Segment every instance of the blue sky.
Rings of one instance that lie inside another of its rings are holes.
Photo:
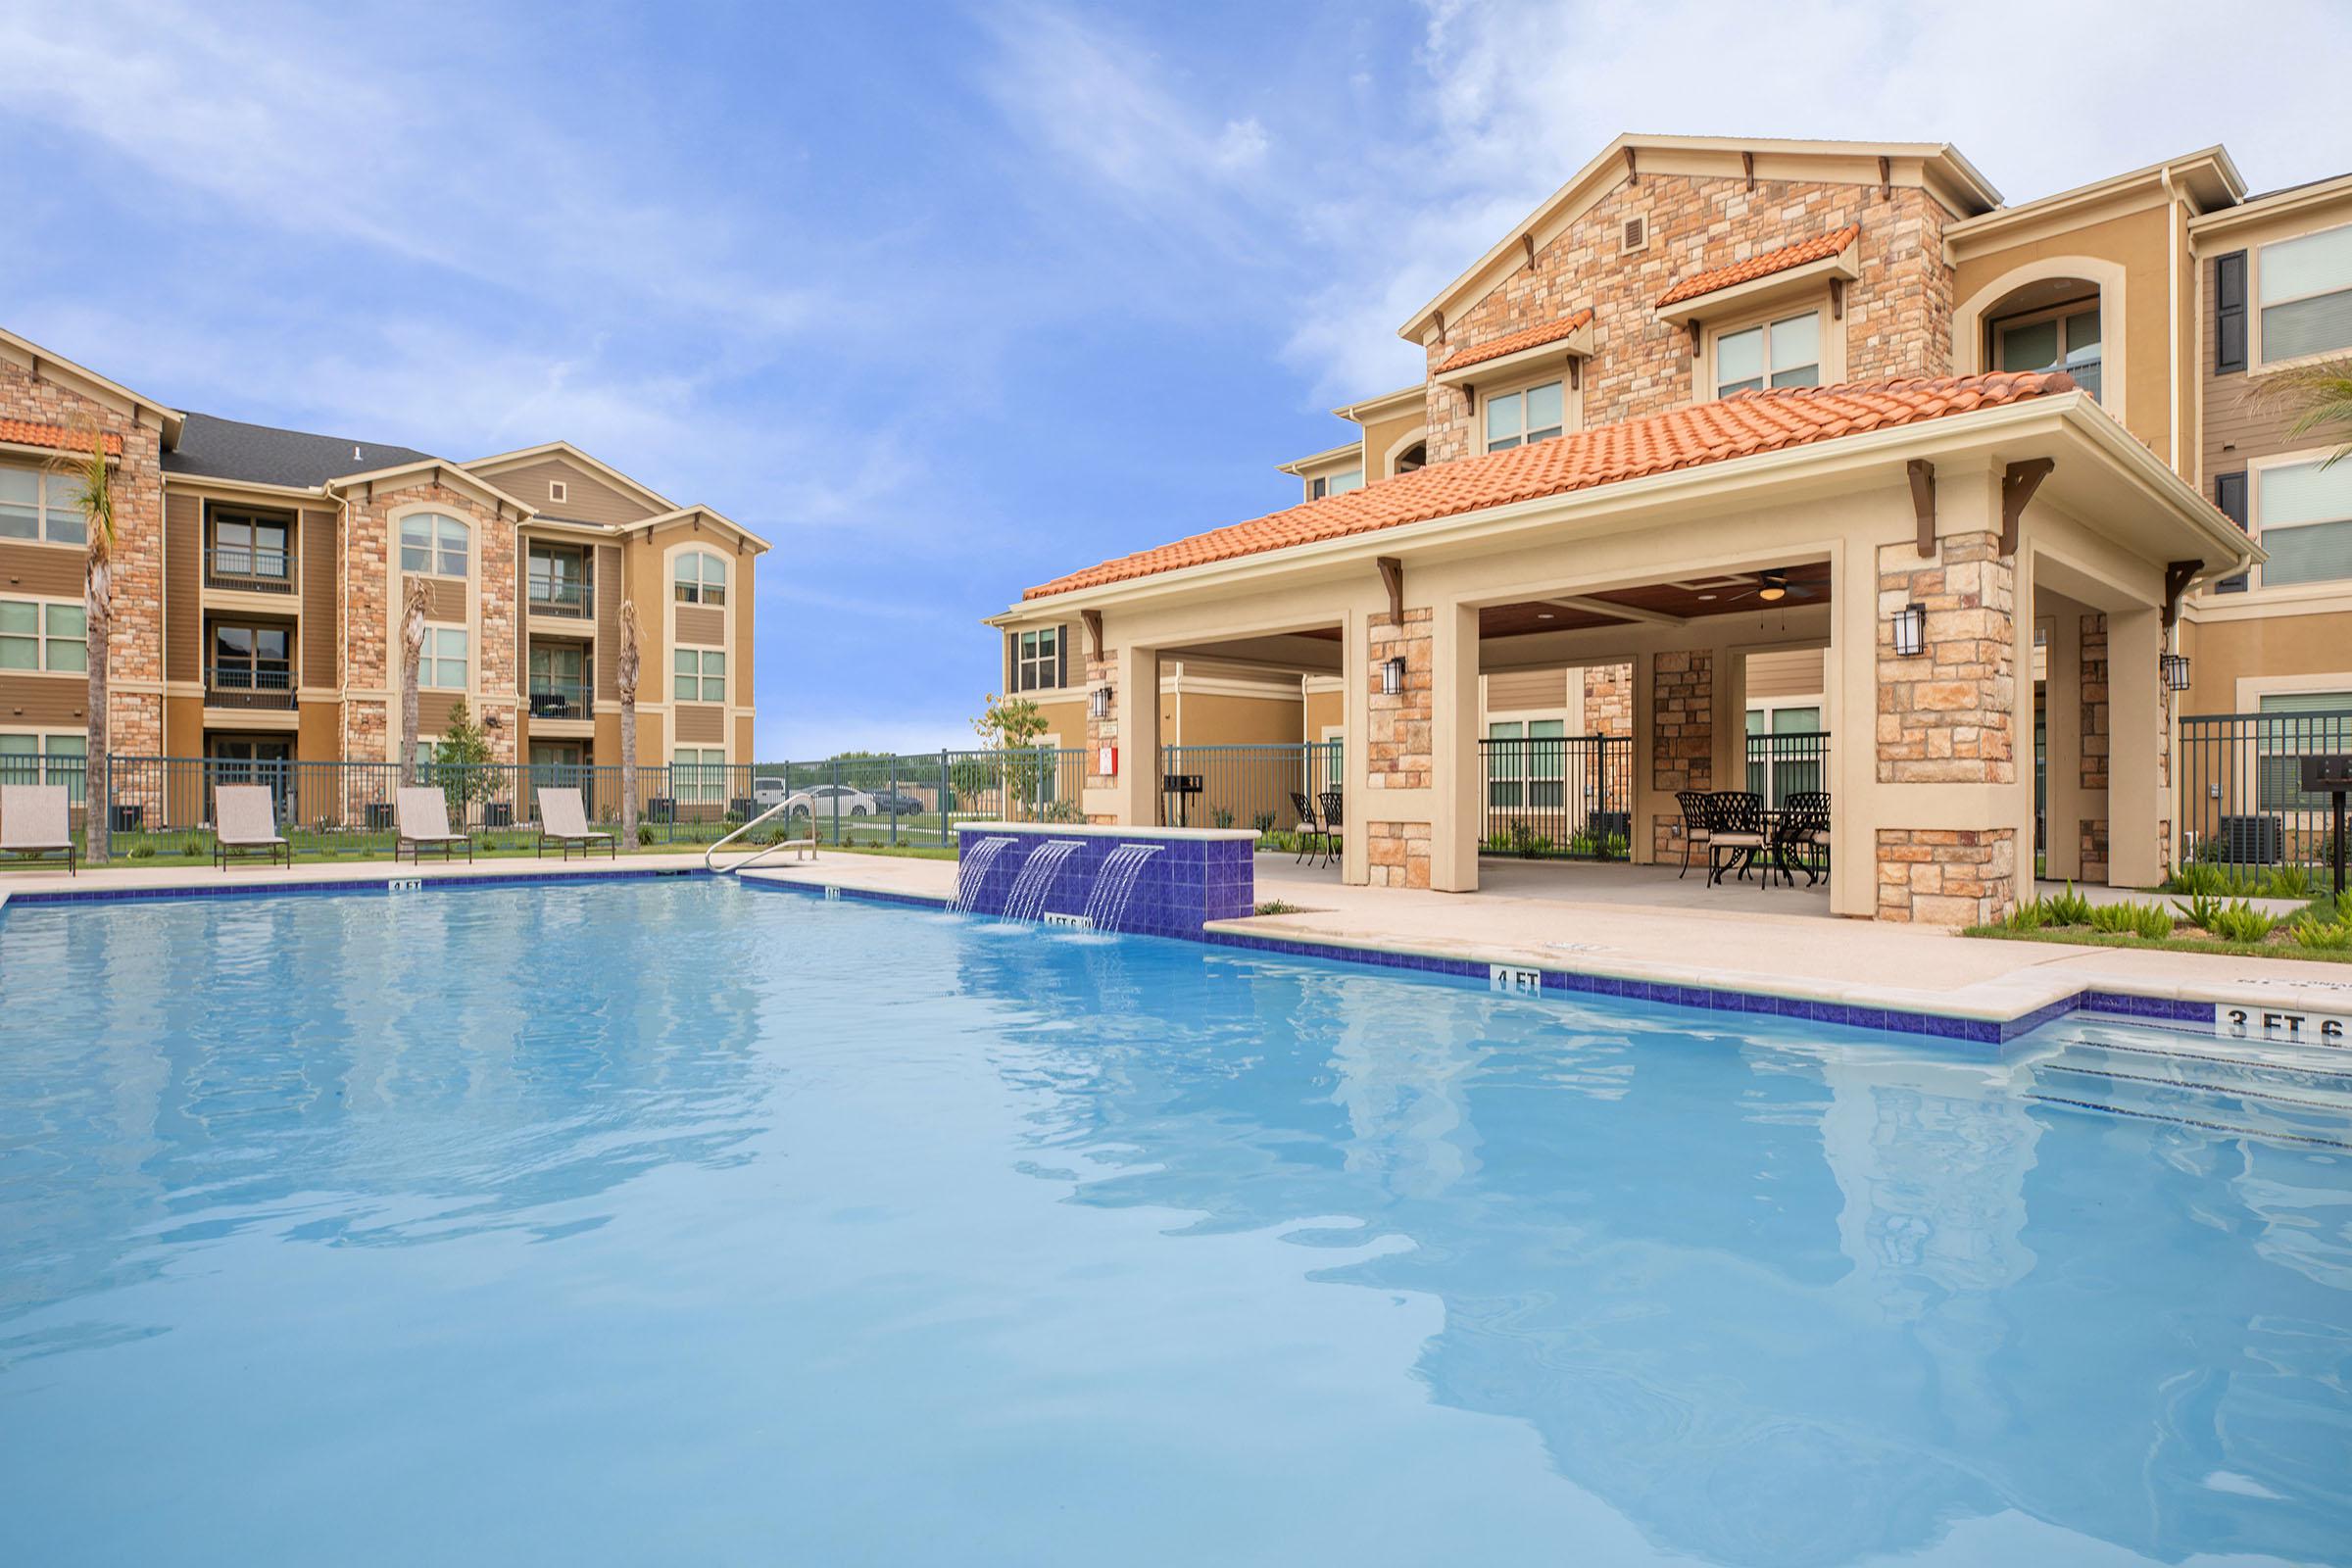
[[[0,322],[177,407],[470,457],[564,436],[677,499],[707,503],[779,543],[761,571],[759,699],[762,755],[813,756],[846,745],[956,745],[999,666],[983,616],[1056,571],[1289,504],[1297,488],[1272,466],[1345,437],[1329,407],[1417,378],[1396,325],[1620,129],[1952,140],[2014,201],[2224,140],[2257,190],[2352,169],[2340,85],[2352,77],[2352,15],[2333,3],[1997,0],[1921,21],[1880,0],[1601,5],[1467,4],[270,6],[0,0],[0,118],[15,243],[0,252]]]

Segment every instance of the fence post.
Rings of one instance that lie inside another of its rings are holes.
[[[115,839],[116,814],[115,809],[114,765],[115,756],[110,749],[106,752],[102,771],[104,801],[99,805],[105,813],[105,841],[109,858],[114,856],[118,848]]]
[[[944,747],[939,754],[939,787],[937,801],[941,820],[940,835],[942,847],[948,847],[956,843],[952,833],[949,752]]]
[[[832,843],[838,847],[842,842],[840,817],[841,811],[839,787],[840,783],[840,763],[838,754],[831,760],[830,768],[832,788],[831,800],[833,832]]]
[[[898,845],[899,829],[899,757],[894,753],[891,758],[890,790],[891,800],[888,813],[890,820],[889,844],[894,848]]]

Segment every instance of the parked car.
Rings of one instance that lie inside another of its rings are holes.
[[[894,792],[886,790],[872,793],[878,810],[889,815],[921,814],[929,808],[920,799],[903,791]]]
[[[815,786],[787,797],[787,816],[860,817],[879,814],[880,808],[874,796],[849,786],[828,784]]]
[[[758,809],[764,810],[784,803],[788,793],[785,778],[774,776],[757,776],[753,783],[753,800]]]

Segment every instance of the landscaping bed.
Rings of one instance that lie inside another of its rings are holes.
[[[2341,906],[2323,893],[2293,914],[2276,915],[2254,907],[2247,898],[2198,891],[2150,901],[2095,905],[2077,894],[2070,883],[2067,892],[2026,901],[2003,922],[1967,928],[1962,934],[1973,937],[2352,963],[2352,895]]]

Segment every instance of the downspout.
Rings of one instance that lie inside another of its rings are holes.
[[[2168,365],[2169,459],[2176,472],[2187,475],[2180,447],[2180,329],[2179,319],[2180,232],[2180,224],[2179,200],[2172,172],[2168,166],[2161,173],[2161,185],[2167,197]]]

